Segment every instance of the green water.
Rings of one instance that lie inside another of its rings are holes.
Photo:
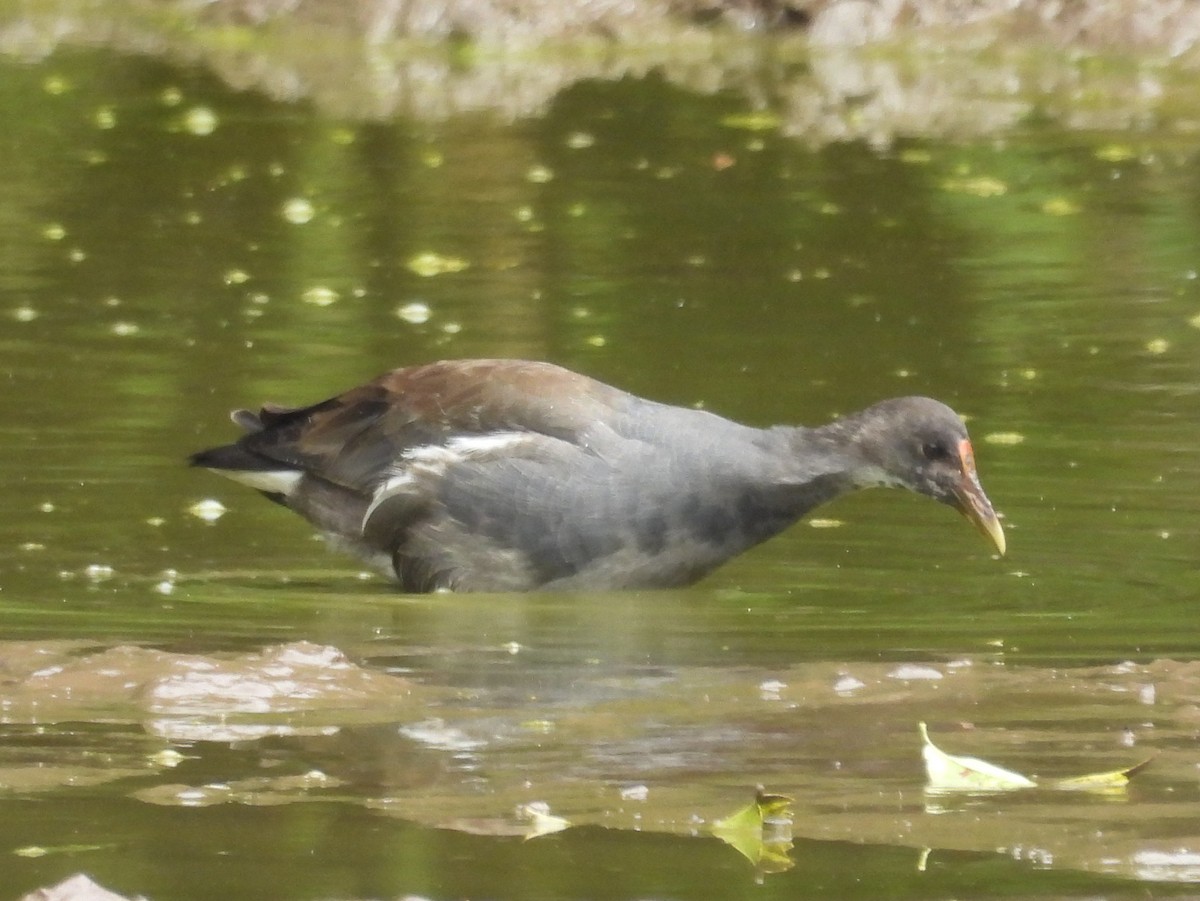
[[[534,118],[474,112],[432,120],[363,118],[227,87],[202,69],[108,51],[62,49],[36,62],[0,57],[0,463],[5,485],[0,545],[0,891],[7,898],[85,871],[113,891],[153,898],[725,898],[1137,897],[1176,894],[1200,877],[1194,736],[1200,672],[1195,563],[1200,521],[1200,327],[1198,141],[1185,130],[1077,131],[1037,117],[995,136],[808,145],[773,128],[752,129],[741,96],[692,94],[656,76],[575,85]],[[297,518],[183,462],[187,453],[231,438],[231,407],[314,401],[400,364],[470,355],[547,358],[659,400],[701,406],[751,423],[818,422],[892,394],[931,393],[969,415],[982,479],[1008,528],[1010,556],[1002,561],[950,510],[894,491],[863,494],[821,511],[824,529],[802,524],[686,591],[577,596],[405,597],[320,547]],[[948,749],[1050,777],[1117,769],[1154,756],[1152,766],[1118,794],[1031,792],[934,800],[923,792],[918,720]],[[758,783],[795,797],[789,869],[763,873],[709,833],[710,823],[749,802]],[[574,827],[529,840],[519,806],[541,801]],[[227,509],[211,524],[191,511],[208,498]]]

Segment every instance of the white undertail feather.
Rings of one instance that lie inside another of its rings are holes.
[[[248,486],[254,489],[274,494],[278,494],[288,497],[303,477],[305,473],[295,470],[248,470],[214,469],[212,471],[241,484]]]

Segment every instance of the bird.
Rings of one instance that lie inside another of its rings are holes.
[[[349,551],[394,578],[403,592],[662,589],[693,584],[732,558],[779,533],[819,506],[856,489],[898,486],[955,507],[1004,555],[1005,532],[980,483],[966,426],[950,407],[926,396],[894,397],[816,427],[743,425],[707,411],[658,403],[548,362],[502,359],[443,360],[400,368],[311,406],[235,410],[230,417],[245,432],[235,442],[194,453],[189,462],[242,483],[302,516],[338,548]]]

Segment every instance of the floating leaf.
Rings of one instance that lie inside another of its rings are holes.
[[[928,735],[926,724],[921,721],[919,728],[924,745],[922,750],[929,786],[938,790],[961,790],[994,791],[1033,787],[1037,784],[1027,777],[976,758],[949,755],[933,744]]]
[[[519,806],[518,815],[520,819],[528,824],[523,836],[528,839],[564,830],[570,827],[571,823],[567,819],[551,814],[548,805],[542,802],[536,802]]]
[[[793,799],[784,795],[768,793],[760,786],[757,790],[754,802],[713,823],[711,829],[715,836],[733,847],[753,864],[760,873],[772,873],[785,871],[795,865],[788,854],[792,847],[790,828],[792,820],[791,807]]]
[[[786,822],[789,826],[792,821],[791,805],[794,799],[789,796],[777,794],[767,793],[760,787],[756,793],[756,805],[760,810],[764,824]]]
[[[724,840],[731,841],[731,837],[743,834],[761,832],[763,818],[761,810],[756,803],[751,803],[722,819],[715,821],[711,828],[713,833]]]
[[[921,722],[919,728],[924,744],[923,753],[930,788],[941,791],[967,790],[982,791],[1000,791],[1021,788],[1039,787],[1060,790],[1082,790],[1103,791],[1126,788],[1131,777],[1151,763],[1149,758],[1124,769],[1066,778],[1038,781],[975,758],[948,755],[930,741],[925,723]]]
[[[1055,780],[1045,783],[1048,787],[1067,790],[1103,790],[1116,788],[1122,789],[1128,785],[1130,778],[1148,766],[1152,758],[1148,758],[1138,763],[1125,769]]]

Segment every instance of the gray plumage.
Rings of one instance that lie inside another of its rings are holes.
[[[190,461],[250,485],[305,517],[337,544],[393,573],[404,590],[623,589],[688,585],[739,553],[783,530],[816,506],[852,489],[875,486],[903,486],[960,508],[1003,550],[1003,533],[977,481],[965,427],[953,411],[931,398],[895,398],[820,428],[750,428],[702,411],[654,403],[551,364],[508,360],[446,361],[400,369],[311,407],[237,411],[232,418],[247,432],[234,444],[199,452]]]

